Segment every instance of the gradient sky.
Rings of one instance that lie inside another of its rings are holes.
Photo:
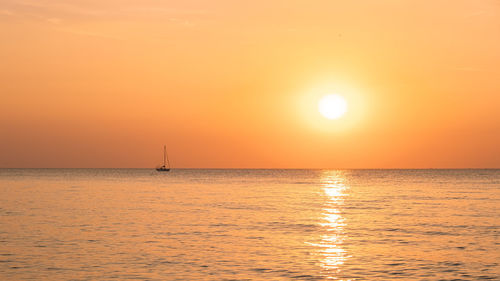
[[[167,144],[173,167],[210,168],[500,168],[500,0],[401,1],[391,0],[368,1],[231,1],[75,0],[0,0],[0,167],[153,167],[161,162],[163,144]],[[343,95],[349,101],[349,113],[341,119],[331,121],[319,116],[317,100],[330,92]]]

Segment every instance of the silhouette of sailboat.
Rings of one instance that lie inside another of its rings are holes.
[[[170,171],[170,166],[166,149],[166,145],[164,145],[164,152],[163,161],[163,165],[160,166],[156,168],[157,171],[162,172],[166,172]]]

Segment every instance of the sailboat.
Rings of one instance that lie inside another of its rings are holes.
[[[166,149],[166,145],[164,145],[164,152],[163,161],[163,165],[160,166],[156,168],[157,171],[162,172],[166,172],[170,171],[170,166]]]

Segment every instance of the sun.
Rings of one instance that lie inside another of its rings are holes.
[[[335,94],[324,95],[319,101],[318,104],[318,109],[321,114],[326,118],[331,120],[341,118],[347,111],[348,105],[345,99],[341,95]]]

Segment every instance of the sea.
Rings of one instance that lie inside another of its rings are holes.
[[[0,169],[0,280],[500,280],[500,170],[235,170],[176,169],[161,173],[151,169]]]

